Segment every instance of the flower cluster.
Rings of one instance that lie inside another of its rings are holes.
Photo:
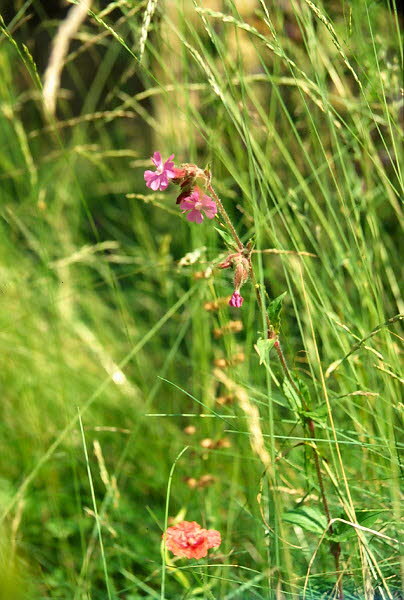
[[[199,524],[194,521],[182,521],[176,525],[169,527],[163,535],[167,548],[176,556],[181,557],[200,559],[207,555],[208,549],[220,546],[221,542],[221,536],[219,531],[201,528]]]
[[[198,177],[206,180],[206,176],[205,172],[199,169],[194,165],[184,165],[180,168],[176,168],[173,161],[174,155],[172,155],[164,162],[159,152],[155,152],[151,158],[156,168],[156,171],[146,170],[144,175],[146,186],[155,191],[164,191],[168,186],[170,180],[181,186],[181,192],[176,200],[184,214],[186,212],[188,221],[201,224],[205,216],[209,219],[213,219],[217,213],[217,207],[215,202],[196,185],[196,181]]]
[[[201,224],[205,218],[214,219],[218,212],[218,207],[215,201],[203,191],[203,186],[210,188],[210,175],[208,171],[204,171],[193,164],[183,164],[178,168],[173,163],[174,153],[164,162],[160,152],[155,152],[151,158],[156,168],[155,172],[147,169],[144,174],[146,186],[155,191],[165,191],[171,181],[181,189],[176,202],[181,210],[186,216],[188,221]],[[239,252],[229,255],[226,260],[218,267],[225,268],[230,267],[234,268],[234,291],[229,302],[230,306],[240,309],[244,300],[240,293],[240,289],[249,277],[250,265],[245,253],[245,249],[230,223],[231,228],[238,241]],[[229,225],[229,219],[214,191],[210,192],[215,196],[222,214]],[[202,187],[196,183],[202,181]]]

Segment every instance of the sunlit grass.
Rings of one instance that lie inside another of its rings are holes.
[[[10,574],[0,581],[0,600],[25,581],[26,597],[102,600],[106,598],[298,598],[306,588],[308,598],[336,597],[335,565],[329,547],[312,447],[317,447],[332,518],[342,547],[341,564],[346,598],[400,598],[400,465],[402,404],[400,258],[402,178],[401,62],[400,15],[386,3],[294,3],[245,3],[219,2],[116,3],[101,7],[96,4],[68,51],[55,120],[43,115],[40,86],[49,53],[42,36],[56,36],[57,23],[44,3],[25,4],[14,19],[4,15],[0,44],[0,330],[2,408],[0,444],[0,569]],[[243,309],[205,310],[205,304],[232,294],[231,274],[224,270],[206,271],[226,249],[211,223],[189,224],[175,205],[175,189],[155,194],[144,187],[143,173],[154,150],[212,169],[213,182],[243,242],[254,239],[253,261],[259,283],[271,299],[287,290],[282,316],[281,340],[289,367],[306,384],[318,423],[314,440],[309,436],[274,353],[262,365],[254,347],[266,328],[251,285],[245,285]],[[161,534],[169,518],[179,516],[222,531],[222,546],[204,561],[161,560]],[[243,330],[234,334],[213,334],[234,319],[242,319]],[[212,475],[209,487],[191,487],[188,479]],[[195,262],[179,260],[194,250]],[[24,20],[35,10],[36,21]]]

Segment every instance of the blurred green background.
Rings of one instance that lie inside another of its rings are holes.
[[[225,245],[211,223],[189,224],[175,204],[176,189],[154,194],[144,186],[143,173],[154,150],[212,169],[213,183],[244,242],[255,239],[254,263],[260,284],[272,299],[286,290],[281,337],[289,365],[305,385],[317,426],[317,444],[332,516],[367,527],[361,538],[353,525],[335,525],[342,547],[341,561],[347,598],[402,598],[399,554],[400,470],[402,391],[400,313],[404,312],[400,294],[402,225],[402,16],[394,2],[244,1],[91,2],[91,12],[68,40],[53,116],[44,110],[43,89],[53,41],[72,8],[67,2],[18,1],[1,3],[0,60],[0,406],[0,600],[54,598],[82,600],[158,598],[301,598],[308,574],[307,598],[334,598],[336,575],[327,540],[321,539],[325,526],[310,439],[302,415],[272,352],[262,365],[254,348],[264,329],[251,284],[246,284],[242,310],[230,309],[222,299],[232,293],[231,274],[211,267],[224,255]],[[160,546],[170,468],[183,447],[190,446],[174,468],[169,514],[221,530],[223,544],[207,561],[169,560],[163,593]]]

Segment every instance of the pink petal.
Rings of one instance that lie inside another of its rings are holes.
[[[144,178],[147,183],[149,182],[151,178],[155,176],[155,173],[153,171],[147,170],[144,174]]]
[[[165,162],[163,166],[164,170],[173,168],[174,164],[173,162],[174,154],[173,154],[169,156],[169,157]]]
[[[180,201],[180,209],[185,211],[194,209],[195,203],[191,198],[192,197],[188,197]]]
[[[154,178],[150,179],[150,181],[148,185],[153,191],[157,191],[159,189],[160,185],[160,178],[157,174]]]
[[[229,302],[229,305],[233,307],[239,308],[242,306],[244,299],[238,291],[234,291],[234,292]]]
[[[206,544],[206,543],[200,546],[201,547],[190,549],[188,552],[188,556],[186,557],[197,559],[204,558],[208,553],[208,548]]]
[[[198,191],[194,190],[190,195],[189,198],[195,203],[199,201],[199,195]]]
[[[162,165],[162,158],[160,152],[155,151],[151,159],[157,168]]]
[[[163,186],[161,185],[165,186],[164,190],[168,185],[169,181],[165,172],[163,171],[164,172],[160,174],[160,185]]]
[[[206,536],[208,544],[211,548],[220,546],[221,542],[221,536],[219,531],[215,530],[207,530],[206,532]]]
[[[216,203],[208,196],[207,195],[203,195],[201,199],[201,202],[204,208],[216,207]]]
[[[196,210],[191,210],[187,215],[187,217],[188,221],[193,222],[195,222],[199,224],[202,223],[203,219],[203,216],[200,211]]]
[[[217,208],[216,204],[209,196],[205,195],[204,194],[201,200],[201,201],[203,209],[206,214],[207,218],[211,219],[214,218],[214,217],[217,212]]]
[[[217,212],[217,208],[215,205],[214,207],[208,208],[204,208],[204,211],[207,218],[212,219],[214,218]]]
[[[173,169],[174,167],[170,168],[172,167],[168,168],[164,167],[164,172],[167,176],[169,178],[175,178],[176,176],[175,171]]]

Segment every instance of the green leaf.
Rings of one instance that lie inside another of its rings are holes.
[[[333,535],[329,537],[334,541],[338,542],[342,542],[356,536],[357,534],[357,529],[351,525],[337,521],[333,525]],[[373,524],[378,520],[383,511],[377,510],[355,510],[355,512],[358,524],[364,527],[372,528]],[[342,513],[341,517],[346,519],[346,515]]]
[[[260,360],[260,364],[261,364],[266,361],[265,360],[269,352],[273,346],[275,342],[275,339],[271,339],[259,338],[255,346],[255,348],[259,356]]]
[[[285,378],[282,385],[283,391],[285,396],[289,402],[290,407],[298,418],[304,421],[310,419],[318,424],[322,427],[326,426],[328,414],[327,405],[324,403],[311,410],[306,410],[302,407],[305,406],[310,407],[312,403],[309,390],[304,381],[294,374],[292,376],[297,389],[300,391],[300,396],[296,391],[289,380]],[[304,399],[304,403],[302,403],[302,398]]]
[[[323,404],[313,410],[307,411],[301,410],[300,412],[301,416],[310,419],[315,422],[321,426],[325,427],[327,423],[328,411],[326,404]]]
[[[287,292],[285,292],[280,295],[271,301],[268,306],[268,316],[275,333],[279,333],[280,327],[280,315],[282,308],[283,300]]]
[[[228,233],[221,229],[215,226],[215,229],[219,234],[225,242],[230,248],[236,248],[236,246],[235,242],[231,236]]]
[[[291,408],[295,413],[296,415],[300,417],[302,409],[302,402],[301,398],[296,391],[289,380],[290,379],[285,378],[282,383],[282,387],[284,394],[288,401]],[[295,380],[298,378],[293,377],[294,382],[307,402],[308,394],[309,394],[307,386],[300,380]]]
[[[304,530],[319,534],[323,534],[327,527],[327,519],[319,510],[315,508],[302,506],[291,510],[283,514],[283,520],[288,523],[299,526]]]

